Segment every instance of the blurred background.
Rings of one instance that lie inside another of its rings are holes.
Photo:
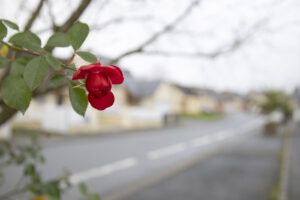
[[[93,53],[104,64],[114,64],[122,69],[125,79],[124,84],[113,86],[115,104],[104,111],[98,111],[89,106],[85,117],[78,115],[71,106],[67,87],[52,85],[52,89],[36,96],[25,114],[9,112],[2,107],[0,111],[0,135],[3,152],[13,152],[19,145],[40,146],[35,151],[42,154],[43,164],[38,166],[39,174],[46,181],[65,173],[72,187],[61,197],[45,192],[35,193],[50,199],[79,199],[81,194],[87,199],[98,198],[86,191],[100,195],[102,199],[143,199],[148,200],[181,199],[242,199],[299,199],[300,173],[299,123],[300,93],[300,2],[296,0],[144,0],[67,0],[63,1],[45,0],[0,0],[0,17],[17,22],[22,30],[30,30],[41,38],[44,46],[53,32],[64,32],[75,22],[79,20],[90,25],[90,33],[81,49]],[[18,186],[18,178],[26,186],[26,174],[22,168],[26,161],[6,163],[4,155],[0,164],[2,172],[0,197],[4,199],[29,199],[33,196]],[[67,60],[73,53],[71,47],[53,49],[53,54],[62,60]],[[77,68],[88,63],[76,56],[73,62]],[[28,142],[28,137],[34,135],[34,144]],[[11,149],[6,151],[7,140]],[[65,189],[60,183],[57,188]],[[81,190],[75,190],[79,184]],[[1,76],[6,73],[1,69]],[[9,30],[11,36],[15,31]]]

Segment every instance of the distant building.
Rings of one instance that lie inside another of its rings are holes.
[[[223,108],[224,112],[229,113],[233,113],[237,112],[246,111],[248,106],[247,99],[243,96],[236,93],[230,92],[223,92],[221,95],[221,100],[223,104]]]
[[[246,104],[244,98],[237,94],[228,92],[220,94],[212,90],[192,87],[187,87],[164,81],[135,79],[128,71],[123,70],[125,80],[122,85],[114,85],[112,90],[115,96],[115,102],[113,106],[103,111],[99,111],[89,106],[84,117],[80,116],[72,110],[68,95],[68,89],[64,88],[55,92],[33,100],[25,115],[18,114],[12,122],[12,126],[16,128],[23,128],[43,130],[51,132],[68,133],[73,133],[96,132],[109,130],[130,129],[153,127],[160,127],[164,125],[166,120],[166,116],[184,113],[194,114],[204,112],[238,112],[244,110]],[[87,63],[75,56],[75,60],[78,64],[78,67]]]

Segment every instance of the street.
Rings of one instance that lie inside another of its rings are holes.
[[[113,136],[101,137],[91,136],[91,137],[72,139],[69,141],[59,142],[52,144],[45,144],[43,152],[46,158],[46,164],[41,169],[44,178],[49,179],[53,177],[58,176],[65,172],[71,173],[70,182],[74,186],[67,194],[65,199],[74,199],[78,198],[79,194],[77,187],[78,183],[85,182],[91,191],[98,193],[105,199],[120,199],[132,194],[165,178],[174,174],[214,152],[220,150],[222,146],[244,139],[256,133],[263,123],[263,118],[254,115],[246,114],[236,114],[225,117],[221,120],[204,122],[194,121],[188,121],[176,126],[159,129],[144,131],[137,131],[131,134],[118,134]],[[14,178],[21,174],[10,168],[10,181],[13,183]]]

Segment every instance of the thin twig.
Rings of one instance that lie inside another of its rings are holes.
[[[25,52],[32,55],[39,56],[42,54],[38,53],[28,50],[18,47],[11,45],[8,43],[1,40],[0,43],[1,43],[7,46],[12,49],[17,50],[15,51]]]
[[[27,23],[25,26],[24,30],[29,30],[32,26],[34,22],[37,18],[41,10],[44,3],[44,0],[40,0],[39,4],[38,5],[32,14]]]
[[[159,38],[166,33],[171,31],[172,30],[181,22],[188,16],[189,16],[192,11],[193,10],[194,10],[199,3],[200,0],[195,0],[190,3],[190,4],[177,18],[170,23],[165,26],[159,31],[154,34],[149,38],[146,40],[141,44],[134,49],[128,51],[120,55],[116,58],[109,62],[111,63],[108,64],[114,64],[123,58],[127,56],[135,53],[139,53],[143,51],[146,47],[154,42]]]
[[[67,66],[69,66],[73,60],[76,54],[76,52],[74,52],[67,62],[66,65]]]

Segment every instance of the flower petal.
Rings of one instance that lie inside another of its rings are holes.
[[[116,66],[112,65],[107,65],[109,66],[101,66],[100,72],[105,75],[109,77],[113,85],[114,84],[121,84],[124,80],[123,74],[120,68]]]
[[[100,71],[101,69],[101,63],[99,62],[95,63],[93,63],[88,65],[82,66],[79,68],[77,72],[73,75],[72,80],[83,79],[85,79],[89,73],[96,73]]]
[[[91,106],[95,108],[95,109],[102,110],[106,109],[108,107],[112,106],[114,102],[114,96],[112,92],[109,92],[108,94],[104,96],[99,99],[96,98],[91,94],[89,92],[88,97],[88,101],[90,102]]]
[[[100,98],[103,96],[104,96],[109,93],[112,87],[112,84],[109,78],[101,74],[99,74],[91,73],[90,75],[89,73],[86,82],[86,87],[90,94],[91,93],[96,98]]]

